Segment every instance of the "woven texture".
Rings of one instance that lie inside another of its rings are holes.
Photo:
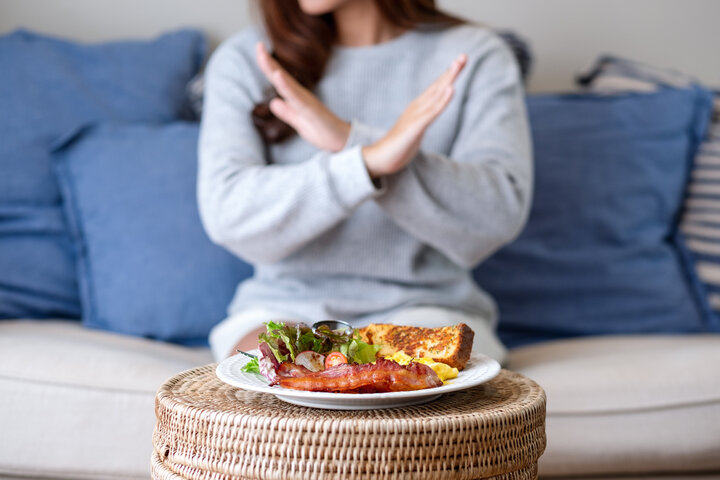
[[[223,383],[214,374],[215,364],[182,373],[170,379],[159,389],[156,399],[157,422],[153,438],[154,448],[152,467],[153,479],[240,479],[294,480],[299,479],[337,480],[372,479],[449,479],[466,480],[486,478],[516,480],[537,478],[537,459],[545,449],[545,393],[539,386],[522,375],[504,370],[492,381],[469,390],[446,394],[436,401],[417,406],[371,411],[338,411],[314,409],[287,404],[270,395],[245,391]]]

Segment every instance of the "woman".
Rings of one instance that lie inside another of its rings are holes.
[[[323,319],[344,319],[358,326],[379,322],[435,327],[465,322],[475,330],[474,350],[503,360],[506,351],[493,333],[497,315],[493,301],[471,281],[470,269],[517,235],[526,219],[531,196],[532,161],[522,87],[516,62],[505,44],[487,30],[437,11],[433,0],[263,0],[258,2],[265,20],[264,34],[252,29],[225,40],[209,61],[199,148],[199,206],[205,228],[211,239],[255,266],[255,276],[240,285],[229,309],[230,316],[211,332],[210,344],[218,360],[239,349],[254,349],[262,323],[274,318],[310,323]]]

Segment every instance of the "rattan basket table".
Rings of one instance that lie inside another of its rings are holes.
[[[437,480],[503,479],[516,480],[537,478],[537,462],[545,447],[545,393],[537,384],[522,375],[504,370],[493,380],[471,389],[446,394],[427,404],[383,410],[349,411],[322,410],[292,405],[279,400],[272,395],[245,391],[221,382],[215,375],[215,364],[177,374],[162,385],[156,396],[156,425],[153,437],[152,478],[158,480],[194,480],[257,479],[280,480],[430,479]]]

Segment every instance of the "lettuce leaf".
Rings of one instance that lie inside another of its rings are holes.
[[[295,341],[297,335],[294,327],[274,322],[269,322],[267,325],[268,335],[277,339],[278,341],[278,346],[280,346],[280,341],[282,341],[282,345],[289,351],[290,358],[294,363],[297,353],[298,353]]]
[[[375,361],[377,352],[382,348],[378,345],[370,345],[361,340],[358,330],[353,330],[353,333],[333,331],[326,327],[321,327],[314,332],[305,324],[293,325],[287,325],[282,322],[271,321],[266,323],[266,331],[258,336],[259,343],[266,342],[278,362],[290,361],[294,362],[299,353],[309,350],[325,355],[333,351],[341,351],[351,363],[371,363]]]
[[[261,374],[260,370],[259,369],[259,363],[257,358],[253,358],[243,366],[241,370],[248,373],[252,373]]]
[[[355,330],[352,339],[345,343],[340,345],[338,350],[345,355],[350,363],[357,363],[362,364],[375,362],[377,352],[383,347],[380,345],[371,345],[361,340],[361,339],[357,330]]]
[[[276,336],[272,336],[270,333],[266,332],[259,335],[258,341],[259,343],[266,342],[278,362],[283,362],[287,360],[287,356],[281,352],[281,346],[278,342],[278,338]]]

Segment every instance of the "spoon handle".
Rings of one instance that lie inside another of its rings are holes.
[[[256,355],[245,352],[240,350],[236,350],[236,352],[251,358],[258,358]]]

